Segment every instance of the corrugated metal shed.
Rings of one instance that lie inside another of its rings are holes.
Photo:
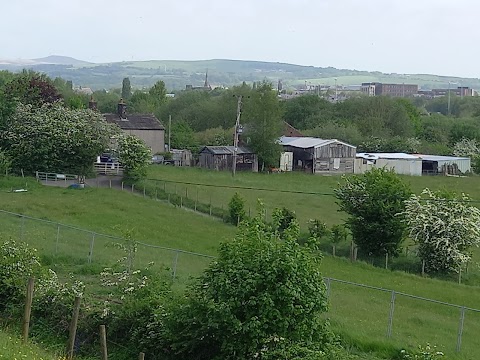
[[[354,173],[361,174],[373,168],[380,168],[393,169],[398,174],[417,176],[422,176],[422,160],[417,156],[404,153],[358,153],[356,156]]]
[[[309,148],[316,148],[322,146],[327,145],[334,142],[350,147],[355,148],[355,146],[351,145],[335,139],[324,139],[309,137],[289,137],[283,136],[279,139],[279,143],[284,146],[289,146],[306,149]]]
[[[433,172],[448,173],[448,169],[451,165],[456,166],[461,173],[471,172],[471,159],[467,157],[442,156],[434,155],[420,155],[419,153],[418,157],[421,158],[424,163],[424,172],[426,173]],[[432,167],[427,165],[432,163],[436,163],[436,166]]]
[[[208,151],[209,152],[216,155],[229,155],[234,153],[234,146],[205,146],[200,152]],[[237,153],[238,155],[243,154],[252,154],[253,152],[247,148],[239,146],[238,148],[237,146]]]
[[[374,160],[379,159],[407,159],[414,160],[414,159],[418,160],[420,158],[417,156],[404,153],[358,153],[357,152],[356,157],[360,157],[366,159],[370,159]]]

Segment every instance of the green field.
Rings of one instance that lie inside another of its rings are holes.
[[[33,344],[23,344],[20,338],[16,336],[11,332],[7,332],[0,329],[0,359],[3,360],[50,360],[62,360],[61,356],[55,356],[54,354],[47,352],[43,350],[39,347]]]
[[[82,191],[40,186],[36,182],[13,179],[8,181],[0,181],[0,201],[2,209],[77,226],[95,232],[122,236],[127,229],[134,229],[135,237],[146,243],[214,255],[219,242],[232,238],[235,228],[212,218],[146,198],[117,190],[92,188]],[[388,340],[386,336],[390,308],[391,292],[363,288],[331,281],[329,317],[335,330],[349,343],[365,352],[373,351],[378,355],[392,354],[392,349],[412,347],[429,342],[436,344],[450,355],[455,355],[460,309],[409,298],[397,295],[393,320],[392,337]],[[340,179],[336,177],[324,177],[300,174],[240,174],[233,180],[230,174],[166,167],[151,167],[150,177],[203,184],[265,188],[275,190],[320,192],[324,195],[313,195],[242,189],[242,194],[253,207],[259,194],[271,206],[286,206],[295,210],[303,220],[316,216],[332,224],[343,220],[330,193]],[[373,286],[480,309],[480,287],[469,286],[380,269],[361,262],[351,263],[344,259],[325,256],[321,266],[324,276]],[[39,248],[39,252],[55,265],[58,271],[72,271],[84,277],[89,266],[87,260],[91,234],[72,229],[61,228],[58,246],[56,240],[58,228],[54,225],[26,219],[22,226],[22,219],[4,213],[0,218],[2,237],[22,237]],[[473,198],[479,199],[478,178],[431,178],[407,178],[416,192],[428,185],[434,188],[446,187],[470,192]],[[480,313],[466,311],[461,353],[453,359],[480,359],[480,349],[476,346],[480,327]],[[96,238],[92,263],[101,265],[114,262],[120,255],[107,244],[113,240]],[[204,199],[226,203],[235,190],[189,185],[187,192],[196,196],[196,189],[207,188]],[[178,264],[181,279],[198,272],[208,263],[208,259],[196,262],[180,253]],[[171,265],[174,253],[168,251],[156,253],[150,249],[139,250],[139,256],[149,260],[155,258]],[[28,187],[28,193],[11,193],[11,189]],[[60,266],[63,261],[76,266]],[[177,192],[186,191],[177,184]],[[165,183],[173,189],[174,183]]]

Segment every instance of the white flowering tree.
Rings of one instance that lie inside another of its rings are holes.
[[[478,246],[480,242],[480,209],[469,204],[469,197],[463,193],[459,198],[452,193],[434,192],[427,188],[423,190],[421,196],[413,195],[406,202],[406,208],[404,214],[410,237],[419,245],[419,257],[425,262],[425,271],[430,272],[457,272],[472,259],[468,250],[473,246]]]
[[[97,156],[102,153],[109,143],[112,136],[119,131],[118,127],[108,124],[102,115],[87,109],[70,109],[63,107],[61,103],[54,103],[36,107],[29,105],[18,104],[15,113],[8,119],[6,128],[0,131],[0,141],[12,162],[12,170],[18,172],[22,169],[25,173],[32,174],[36,171],[71,173],[78,175],[84,175],[90,171]]]
[[[133,135],[120,135],[118,139],[118,152],[120,161],[124,168],[124,177],[128,180],[133,182],[141,179],[146,176],[146,171],[151,159],[151,152],[150,150],[141,139]]]
[[[480,146],[475,139],[463,138],[455,144],[454,149],[454,155],[464,157],[470,157],[471,159],[473,169],[476,173],[480,173]]]

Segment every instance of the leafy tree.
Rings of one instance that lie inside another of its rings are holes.
[[[406,226],[401,215],[405,208],[404,201],[408,199],[411,193],[409,187],[391,170],[373,168],[365,174],[343,177],[344,182],[335,189],[335,195],[341,210],[349,215],[347,222],[355,242],[366,255],[380,256],[386,254],[394,256],[398,255],[399,249],[404,236]]]
[[[233,241],[224,243],[220,246],[218,258],[211,264],[194,285],[189,288],[185,302],[178,305],[167,319],[162,337],[168,352],[177,358],[188,359],[225,359],[276,358],[270,352],[281,352],[273,346],[268,346],[275,342],[284,351],[297,346],[310,350],[320,357],[321,349],[325,351],[331,338],[328,329],[319,316],[327,307],[326,290],[318,267],[319,257],[297,243],[298,231],[298,222],[293,222],[285,232],[283,239],[263,220],[263,209],[256,217],[240,225],[238,234]],[[289,358],[298,358],[298,354]]]
[[[252,93],[251,98],[245,101],[245,113],[243,119],[247,124],[246,128],[247,145],[259,156],[259,164],[262,164],[262,170],[269,166],[277,166],[280,158],[281,147],[278,143],[278,139],[281,134],[282,128],[282,115],[280,106],[277,97],[276,91],[272,90],[271,84],[265,82],[258,86],[256,91]]]
[[[115,113],[117,110],[117,105],[122,95],[115,93],[117,92],[111,91],[100,90],[94,92],[93,97],[97,103],[97,108],[100,113]]]
[[[473,246],[480,246],[480,209],[468,204],[470,198],[464,194],[457,196],[452,193],[438,191],[434,192],[427,188],[423,190],[420,196],[412,195],[406,202],[406,207],[404,213],[405,222],[408,227],[409,235],[419,246],[419,256],[425,263],[425,271],[430,272],[456,272],[471,260],[469,249]]]
[[[455,156],[466,157],[471,157],[472,167],[474,172],[479,173],[480,171],[480,146],[476,140],[467,139],[463,137],[460,141],[455,144],[453,153]]]
[[[6,153],[7,152],[3,151],[0,147],[0,177],[5,175],[6,176],[7,176],[11,169],[11,166],[12,162],[10,158]]]
[[[332,244],[332,253],[334,257],[336,254],[336,247],[340,242],[348,240],[347,239],[347,230],[344,225],[337,224],[333,225],[329,233],[330,233],[330,240]]]
[[[195,133],[196,142],[201,145],[205,145],[220,146],[230,145],[233,143],[233,139],[234,129],[225,130],[220,127],[216,127],[218,128],[213,128],[200,132]]]
[[[228,221],[232,224],[237,225],[241,224],[239,223],[244,220],[246,216],[245,207],[245,200],[236,192],[232,198],[231,199],[228,205],[229,212],[229,216]]]
[[[4,94],[11,100],[15,100],[24,104],[30,104],[38,107],[44,104],[51,104],[61,99],[61,96],[53,84],[50,78],[45,75],[30,71],[24,71],[18,74],[9,82],[5,86]]]
[[[166,87],[164,82],[160,80],[155,83],[149,90],[149,94],[153,101],[155,105],[155,107],[158,107],[162,105],[166,102],[166,96],[167,92]]]
[[[197,153],[198,149],[198,144],[196,141],[194,132],[190,126],[186,122],[182,121],[172,123],[171,131],[171,144],[172,148],[181,149],[188,149]]]
[[[134,182],[146,177],[147,168],[151,160],[151,152],[150,150],[141,139],[133,135],[125,135],[121,134],[118,139],[118,149],[119,159],[124,168],[124,178],[128,181]]]
[[[84,175],[91,169],[96,158],[108,145],[112,136],[120,130],[115,126],[109,125],[101,115],[87,109],[70,109],[63,107],[59,102],[51,105],[44,105],[39,108],[28,105],[19,104],[14,114],[8,119],[6,129],[0,132],[0,140],[12,161],[12,169],[18,173],[22,168],[27,174],[32,174],[36,171],[68,173]]]
[[[288,229],[297,221],[295,212],[284,207],[282,208],[275,209],[272,215],[275,230],[277,230],[281,236]]]
[[[132,92],[130,80],[127,76],[126,78],[123,79],[122,84],[122,90],[121,95],[124,100],[128,100],[132,96]]]

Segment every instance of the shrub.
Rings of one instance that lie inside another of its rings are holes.
[[[403,212],[405,208],[405,202],[411,194],[409,187],[391,170],[373,168],[362,175],[343,177],[344,183],[334,190],[340,209],[349,215],[347,222],[355,242],[366,255],[373,256],[381,256],[387,254],[394,256],[398,255],[400,245],[404,238],[406,225],[403,221]]]
[[[0,176],[7,176],[11,169],[12,162],[10,158],[5,152],[0,149]]]
[[[246,216],[245,207],[245,200],[237,193],[235,193],[230,201],[228,205],[229,210],[228,215],[228,222],[232,224],[237,225],[242,221],[244,220]]]
[[[298,224],[294,219],[289,227],[284,230],[283,237],[264,220],[263,212],[261,211],[256,217],[241,224],[237,235],[233,241],[222,244],[219,250],[219,256],[188,290],[185,300],[177,305],[166,319],[162,346],[172,358],[193,359],[221,359],[276,358],[264,356],[265,349],[274,351],[270,345],[281,339],[287,345],[282,349],[287,350],[293,345],[314,351],[324,351],[331,340],[331,334],[319,315],[327,309],[326,290],[318,266],[319,258],[308,249],[297,244]]]

